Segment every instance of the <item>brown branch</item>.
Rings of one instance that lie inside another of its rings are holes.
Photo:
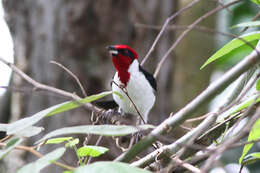
[[[222,6],[220,6],[208,12],[196,20],[190,25],[189,26],[177,39],[174,43],[168,50],[162,58],[160,62],[159,62],[157,66],[154,74],[155,78],[157,77],[159,73],[161,68],[165,61],[168,57],[169,55],[176,47],[181,41],[194,27],[205,19],[212,15],[221,10],[237,3],[243,0],[236,0]]]
[[[57,88],[46,85],[43,84],[38,82],[31,78],[26,74],[18,68],[13,64],[8,62],[2,58],[0,56],[0,61],[2,62],[8,66],[16,73],[29,83],[33,85],[36,88],[34,89],[39,89],[48,91],[54,93],[70,98],[77,101],[81,99],[83,99],[77,95],[73,93],[68,92]],[[95,106],[90,103],[86,103],[88,104],[84,104],[84,107],[88,109],[89,110],[93,111],[97,113],[104,111],[104,110],[99,108]]]
[[[229,8],[225,8],[227,12],[231,15],[233,14],[231,10]],[[223,0],[218,0],[218,4],[221,6],[223,6],[225,4],[221,1]]]
[[[186,6],[175,13],[166,19],[166,20],[160,31],[155,40],[153,43],[153,44],[148,52],[142,61],[141,64],[142,65],[144,64],[154,49],[160,38],[167,27],[170,21],[172,21],[172,20],[183,12],[190,8],[191,7],[198,2],[199,2],[199,0],[195,0],[193,1]]]
[[[192,172],[193,173],[201,173],[202,171],[198,168],[186,162],[185,162],[177,157],[173,158],[170,158],[174,161],[172,162],[176,162],[178,166],[181,166],[186,169]],[[168,171],[166,172],[172,172],[172,166],[171,164],[170,169],[168,167]]]
[[[204,119],[208,117],[211,113],[207,113],[207,114],[197,117],[188,119],[184,122],[190,123],[203,120]]]
[[[9,135],[5,137],[1,139],[0,138],[0,143],[2,143],[6,141],[12,137],[13,137],[13,135]]]
[[[23,79],[34,86],[36,88],[34,89],[39,89],[45,91],[49,91],[50,93],[54,93],[59,95],[60,96],[66,97],[74,100],[78,102],[78,104],[80,104],[86,109],[94,112],[95,113],[96,113],[98,120],[99,118],[98,116],[102,116],[103,117],[107,120],[111,121],[112,124],[115,121],[127,121],[127,119],[123,117],[118,117],[119,113],[115,112],[111,113],[111,111],[100,108],[90,103],[83,104],[78,101],[81,99],[83,99],[77,95],[73,93],[68,92],[63,90],[40,83],[31,78],[26,74],[18,68],[13,64],[8,62],[2,58],[0,56],[0,62],[2,62],[8,66],[17,74]]]
[[[50,61],[50,63],[54,64],[62,68],[63,69],[70,75],[75,79],[81,90],[84,97],[87,97],[87,95],[82,84],[81,83],[79,79],[76,75],[63,65],[55,61]]]
[[[33,148],[35,147],[31,147],[19,145],[20,146],[16,146],[15,149],[20,150],[26,151],[31,153],[39,158],[43,157],[44,156]],[[54,164],[65,169],[69,170],[73,170],[76,168],[56,161],[54,161],[53,164]],[[2,147],[6,147],[7,144],[5,143],[0,142],[0,146]]]
[[[217,34],[233,38],[235,38],[240,37],[234,34],[229,33],[220,31],[215,29],[210,28],[203,26],[197,25],[195,26],[194,26],[193,30],[202,31],[200,32],[212,34]],[[161,26],[157,25],[151,25],[139,23],[136,23],[135,26],[138,27],[150,29],[156,30],[160,30]],[[174,24],[169,26],[165,29],[170,30],[185,30],[189,28],[191,26],[189,25],[174,25]]]

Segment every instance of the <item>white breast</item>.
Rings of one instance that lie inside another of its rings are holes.
[[[139,64],[137,60],[134,60],[130,67],[129,68],[128,72],[130,73],[130,78],[127,85],[126,89],[130,98],[131,98],[140,113],[146,122],[147,122],[148,116],[149,113],[154,104],[155,100],[154,90],[146,79],[143,73],[139,71]],[[122,100],[118,95],[114,94],[113,93],[113,98],[117,104],[118,104],[120,109],[125,113],[129,113],[134,115],[139,116],[135,108],[129,99],[123,91],[116,85],[122,85],[118,76],[118,73],[116,73],[113,80],[116,84],[112,83],[112,90],[118,92],[123,96]]]

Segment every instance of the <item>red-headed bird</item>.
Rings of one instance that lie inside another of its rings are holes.
[[[112,58],[112,61],[116,70],[113,80],[112,87],[112,91],[115,91],[121,94],[124,98],[119,98],[121,97],[113,92],[113,97],[114,101],[118,104],[120,112],[134,115],[139,117],[139,112],[147,124],[147,122],[149,113],[153,106],[155,102],[156,81],[153,76],[153,75],[146,71],[142,68],[138,61],[138,55],[133,49],[126,45],[115,45],[107,47]],[[127,91],[128,96],[124,93]],[[125,87],[125,92],[123,90]],[[137,113],[136,108],[138,111]]]

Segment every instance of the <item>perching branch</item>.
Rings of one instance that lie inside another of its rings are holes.
[[[209,85],[206,89],[193,100],[189,103],[182,109],[176,113],[171,117],[167,119],[158,126],[146,137],[140,141],[135,145],[128,151],[119,156],[116,160],[119,161],[128,162],[134,158],[134,157],[145,149],[149,147],[152,143],[156,141],[156,137],[176,128],[179,125],[187,119],[191,117],[195,111],[199,108],[210,99],[217,95],[221,91],[225,88],[242,74],[260,62],[260,57],[254,49],[251,54],[247,56],[240,62],[227,72],[218,80]],[[260,49],[260,41],[255,48],[259,51]]]

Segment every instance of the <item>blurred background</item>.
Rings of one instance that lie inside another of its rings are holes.
[[[75,1],[69,0],[25,0],[21,1],[13,0],[1,0],[4,11],[0,13],[0,56],[14,62],[23,71],[37,81],[55,87],[83,96],[78,86],[74,79],[58,66],[49,63],[53,60],[59,62],[72,71],[81,81],[88,95],[94,94],[110,89],[110,83],[115,72],[111,60],[105,47],[114,44],[126,44],[138,51],[140,62],[150,48],[166,19],[175,12],[188,4],[192,0],[79,0]],[[171,112],[175,112],[180,109],[208,86],[209,82],[216,80],[221,73],[237,62],[242,55],[235,55],[231,62],[218,62],[201,71],[200,67],[216,50],[233,38],[217,34],[216,30],[230,33],[239,34],[240,30],[231,29],[231,26],[240,22],[251,20],[259,10],[256,5],[247,0],[243,2],[220,12],[204,20],[199,26],[209,28],[212,32],[202,32],[199,28],[195,29],[187,35],[170,55],[162,68],[158,77],[158,88],[156,104],[150,114],[149,123],[157,125],[169,116]],[[34,91],[31,85],[25,82],[18,75],[12,75],[10,83],[8,88],[0,88],[1,94],[0,99],[0,123],[8,123],[33,114],[51,106],[68,100],[52,93],[40,91]],[[153,73],[158,63],[165,53],[187,26],[204,14],[219,5],[218,1],[212,0],[210,1],[201,1],[185,12],[180,15],[171,22],[168,29],[164,33],[148,60],[143,67]],[[80,108],[72,111],[42,120],[41,124],[45,129],[44,133],[63,127],[86,124],[90,124],[90,112]],[[23,164],[36,158],[30,154],[18,151],[13,155],[8,155],[2,163],[3,170],[11,173]],[[221,159],[218,165],[228,172],[234,171],[242,149],[236,149]],[[6,87],[8,83],[10,70],[0,63],[0,87]],[[180,127],[173,136],[177,138],[188,132]],[[196,116],[201,116],[209,110],[209,105],[204,105]],[[50,167],[47,172],[57,172],[58,167]],[[250,172],[256,172],[260,170],[257,166],[252,166]],[[52,146],[48,147],[44,146],[42,152],[50,151]],[[66,159],[70,163],[74,160],[68,153]],[[116,157],[118,152],[110,153],[112,158]],[[186,126],[192,127],[197,124],[186,124]],[[219,103],[214,101],[213,106]],[[9,30],[4,22],[6,20]],[[14,155],[16,159],[11,161],[9,159],[13,159]],[[228,170],[227,166],[233,168]],[[39,136],[31,140],[36,140]]]

